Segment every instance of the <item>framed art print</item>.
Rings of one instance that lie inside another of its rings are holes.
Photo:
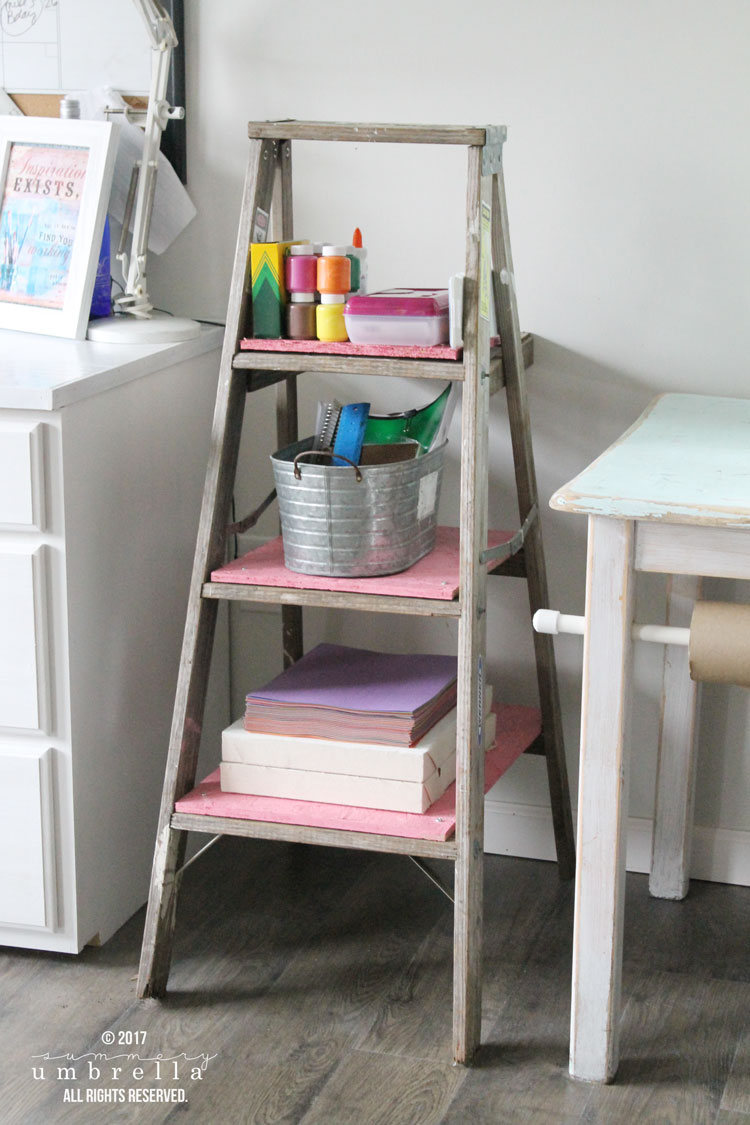
[[[0,328],[81,339],[85,337],[111,184],[116,148],[116,126],[107,122],[32,117],[0,116]]]

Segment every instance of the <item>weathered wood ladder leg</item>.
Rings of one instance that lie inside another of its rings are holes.
[[[482,265],[489,262],[489,178],[482,174],[482,146],[468,147],[466,269],[465,273],[464,378],[462,397],[460,511],[460,586],[461,608],[458,631],[457,766],[456,795],[456,851],[454,893],[454,919],[453,1046],[455,1063],[469,1063],[480,1041],[481,1017],[484,816],[484,767],[482,719],[482,694],[486,633],[486,567],[477,564],[487,542],[487,443],[489,396],[489,341],[488,272],[482,292]]]
[[[202,586],[212,571],[224,561],[225,537],[239,448],[247,386],[247,372],[232,367],[245,321],[249,275],[248,249],[258,209],[270,212],[279,144],[268,141],[251,141],[229,302],[212,432],[210,453],[202,503],[159,820],[137,989],[139,997],[160,996],[165,993],[171,960],[179,873],[184,857],[187,833],[170,827],[175,802],[194,786],[218,601],[202,598]]]
[[[521,524],[529,522],[524,541],[524,558],[531,617],[538,609],[549,606],[548,588],[539,514],[536,477],[531,440],[531,430],[510,242],[509,225],[501,159],[495,166],[492,189],[492,253],[494,268],[494,295],[497,323],[501,341],[502,357]],[[571,879],[575,872],[575,845],[563,737],[558,685],[552,636],[533,631],[533,636],[542,722],[542,731],[560,879]]]
[[[291,241],[293,237],[293,205],[291,140],[281,140],[277,154],[280,172],[275,178],[272,211],[271,241]],[[297,373],[287,375],[276,387],[277,448],[282,449],[298,440],[298,414]],[[284,669],[303,656],[303,631],[302,606],[282,605],[282,652]]]

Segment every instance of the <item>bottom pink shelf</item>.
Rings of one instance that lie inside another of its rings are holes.
[[[193,790],[176,802],[175,811],[187,814],[223,817],[421,839],[444,841],[453,835],[456,821],[455,802],[455,783],[423,814],[405,813],[221,792],[218,768]],[[485,792],[489,790],[541,732],[540,712],[531,708],[514,705],[499,705],[494,708],[497,714],[497,737],[494,745],[485,755]]]

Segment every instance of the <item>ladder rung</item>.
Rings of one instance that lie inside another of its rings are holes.
[[[484,145],[486,140],[486,127],[440,125],[432,126],[401,124],[345,123],[289,120],[253,122],[248,122],[248,138],[253,139],[367,142],[425,144]]]
[[[219,834],[330,846],[431,858],[456,860],[456,845],[454,840],[440,841],[391,836],[268,822],[263,822],[217,816],[211,816],[174,812],[171,818],[171,826],[176,829],[213,834]]]
[[[334,608],[435,617],[461,617],[460,600],[447,600],[320,590],[298,589],[286,587],[256,586],[242,583],[210,582],[202,586],[202,597],[211,599]]]
[[[462,381],[464,377],[464,365],[460,360],[444,359],[438,360],[421,358],[416,359],[338,354],[251,350],[238,352],[234,357],[233,364],[234,369],[247,369],[253,372],[279,372],[292,373],[309,372],[332,373],[350,373],[354,365],[358,374],[367,375]],[[264,385],[261,375],[256,382],[258,386]],[[496,367],[500,370],[500,361],[498,356]],[[278,380],[271,378],[266,385]]]

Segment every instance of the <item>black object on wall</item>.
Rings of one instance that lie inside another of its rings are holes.
[[[173,51],[166,96],[171,105],[185,107],[186,88],[185,75],[184,16],[184,0],[162,0],[164,7],[171,17],[178,41],[178,47]],[[184,119],[178,120],[173,119],[167,123],[162,139],[161,150],[170,162],[183,183],[187,183],[186,140],[186,124]]]

